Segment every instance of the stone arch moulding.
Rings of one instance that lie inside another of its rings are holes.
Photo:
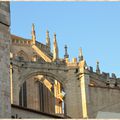
[[[25,59],[25,60],[29,61],[29,59],[30,59],[28,55],[25,51],[21,50],[16,53],[18,55],[16,56],[23,55]]]
[[[19,83],[21,83],[19,85],[21,86],[24,82],[25,81],[30,78],[37,75],[44,75],[52,78],[55,79],[61,83],[64,88],[64,83],[63,85],[65,78],[64,77],[58,74],[57,75],[53,73],[49,72],[37,71],[38,72],[29,73],[21,77],[20,77],[19,81],[20,79]]]

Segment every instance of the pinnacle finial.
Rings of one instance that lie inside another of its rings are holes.
[[[100,74],[99,63],[98,59],[96,62],[96,73]]]
[[[46,34],[46,46],[48,46],[49,50],[51,49],[50,46],[50,42],[49,31],[47,29]]]
[[[46,30],[46,38],[49,38],[49,32],[50,31]]]
[[[56,33],[54,33],[54,40],[56,40]]]
[[[99,67],[99,61],[97,60],[96,62]]]
[[[56,36],[56,33],[54,31],[54,36]]]
[[[36,31],[34,29],[35,27],[34,23],[32,23],[32,31]]]
[[[82,48],[80,48],[79,51],[79,61],[82,61],[83,59]]]
[[[54,33],[54,38],[53,51],[53,60],[57,60],[59,58],[58,55],[59,57],[58,52],[58,48],[56,36],[56,33]]]
[[[36,25],[32,24],[32,40],[34,45],[36,43],[36,39],[35,30],[35,26]]]
[[[48,29],[47,28],[46,33],[49,33]]]
[[[67,45],[65,45],[64,49],[65,47],[65,53],[64,58],[69,58],[69,56],[67,50]]]

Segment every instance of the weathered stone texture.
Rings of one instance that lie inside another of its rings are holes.
[[[58,55],[58,48],[55,34],[55,40],[56,42],[54,46],[55,48],[54,53],[51,53],[50,48],[50,44],[47,46],[34,40],[34,46],[33,43],[33,39],[25,39],[14,35],[10,35],[9,26],[10,25],[9,2],[0,2],[0,118],[8,118],[12,115],[19,114],[17,115],[23,118],[51,118],[51,117],[29,111],[27,111],[23,108],[19,110],[19,107],[12,107],[12,112],[11,114],[11,103],[17,105],[18,106],[20,102],[20,90],[24,82],[26,82],[27,90],[27,108],[36,110],[40,110],[40,93],[43,89],[41,90],[36,83],[36,78],[38,76],[37,81],[45,85],[44,80],[43,79],[50,81],[50,85],[45,84],[48,90],[49,88],[49,95],[47,89],[44,95],[48,95],[45,99],[50,107],[47,112],[61,114],[63,117],[63,110],[65,115],[74,118],[95,118],[99,111],[114,112],[120,112],[119,107],[120,109],[119,99],[120,101],[120,78],[116,78],[114,73],[111,78],[108,73],[103,73],[101,74],[99,69],[99,64],[97,64],[97,72],[93,72],[92,67],[90,70],[84,59],[81,51],[80,55],[80,59],[77,63],[77,58],[73,58],[72,62],[69,62],[68,58],[64,59],[60,59]],[[54,101],[52,101],[51,95],[54,96]],[[63,96],[62,92],[67,93]],[[9,57],[11,53],[11,61]],[[40,79],[41,74],[43,78]],[[10,104],[10,97],[12,99]],[[44,104],[45,108],[48,106]],[[50,105],[54,103],[54,106]],[[66,109],[62,108],[64,103],[64,108]],[[48,102],[47,98],[50,100]]]
[[[73,70],[69,70],[67,74],[67,78],[65,86],[66,98],[66,105],[67,115],[73,118],[80,118],[82,117],[81,100],[80,95],[81,97],[80,88],[80,84],[78,79],[77,81],[76,72],[75,74],[76,69],[71,69]]]
[[[11,38],[9,29],[10,21],[9,21],[10,19],[9,14],[10,16],[9,11],[9,2],[0,2],[0,117],[3,118],[9,118],[11,115],[11,111],[10,94],[10,76],[9,72],[10,64],[9,56],[10,52],[10,40]]]
[[[39,112],[33,112],[29,110],[26,110],[15,107],[12,107],[11,110],[11,115],[15,117],[16,117],[17,114],[17,119],[21,118],[24,119],[31,119],[29,118],[33,119],[37,118],[35,119],[50,119],[48,118],[54,119],[52,118],[56,119],[55,118],[59,119],[63,117],[57,117],[56,115],[56,117],[53,115],[54,116],[50,115],[43,114]]]
[[[9,2],[7,2],[3,1],[3,3],[1,0],[0,5],[0,21],[1,23],[6,25],[9,26],[10,24],[10,13],[9,15],[10,11],[10,7]]]
[[[98,111],[108,112],[106,111],[120,113],[120,108],[119,110],[120,106],[120,90],[116,89],[103,88],[97,87],[90,87],[89,89],[90,93],[89,91],[90,95],[90,108],[91,108],[89,112],[90,112],[89,117],[94,118],[96,117]]]

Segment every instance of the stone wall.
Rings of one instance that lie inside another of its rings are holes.
[[[65,89],[66,97],[65,95],[66,110],[66,114],[71,117],[74,118],[82,118],[82,114],[81,103],[81,94],[80,85],[80,81],[79,81],[77,76],[78,68],[77,64],[73,63],[69,63],[68,65],[69,65],[67,73],[66,71],[67,79],[65,83]]]
[[[11,48],[11,53],[13,53],[13,59],[11,60],[13,71],[11,79],[12,83],[12,89],[13,93],[12,97],[13,101],[13,104],[19,105],[19,95],[20,87],[27,79],[29,82],[26,84],[29,84],[28,90],[32,97],[29,97],[28,103],[30,103],[28,106],[29,109],[34,109],[39,110],[38,103],[39,102],[37,97],[38,93],[35,90],[34,81],[31,81],[31,79],[34,79],[34,76],[41,75],[48,76],[52,79],[58,80],[58,81],[62,83],[64,91],[65,91],[65,102],[64,100],[65,106],[65,114],[73,118],[95,118],[98,112],[99,111],[120,112],[119,107],[120,107],[119,100],[120,96],[118,87],[120,88],[120,80],[113,77],[114,78],[111,77],[107,74],[98,72],[98,73],[88,70],[86,63],[83,60],[83,64],[80,60],[78,63],[76,58],[74,58],[72,62],[69,62],[67,58],[65,63],[63,59],[53,62],[52,59],[52,54],[48,50],[47,46],[37,42],[37,46],[32,46],[32,44],[31,40],[29,40],[22,38],[18,37],[13,40],[10,50]],[[0,55],[3,56],[3,52],[5,53],[4,56],[3,62],[0,63],[2,67],[2,73],[0,70],[2,76],[0,89],[2,89],[1,86],[7,87],[6,88],[7,92],[3,89],[3,93],[7,93],[8,96],[7,98],[4,94],[0,102],[0,106],[2,110],[4,110],[2,104],[4,103],[4,99],[8,100],[9,102],[9,89],[10,85],[7,77],[9,76],[8,70],[6,65],[8,65],[9,60],[8,55],[9,57],[9,46],[7,46],[9,43],[9,33],[7,25],[9,26],[9,19],[1,16],[2,17],[0,25],[0,28],[3,28],[3,31],[0,30],[1,44],[0,45],[2,46],[0,49],[2,49]],[[13,106],[12,111],[12,115],[17,113],[20,117],[25,118],[49,118],[49,117],[36,113],[32,111],[27,111],[24,109],[19,109]],[[23,55],[24,54],[26,59],[22,61],[17,60],[15,56],[19,56],[19,51],[23,51]],[[37,55],[37,56],[41,60],[33,60],[33,57]],[[115,86],[116,79],[118,81],[119,85]],[[7,33],[8,35],[6,39],[4,33]],[[2,6],[2,10],[6,10],[6,8]],[[7,64],[4,64],[6,59],[7,60]],[[109,85],[107,86],[106,82],[109,82]],[[86,72],[85,68],[86,70],[87,68],[87,74]],[[5,21],[2,19],[5,18]],[[7,74],[8,76],[4,76]],[[5,110],[9,110],[11,109],[7,109]],[[2,113],[0,112],[0,114],[4,114]],[[6,41],[3,43],[1,42]],[[4,14],[7,15],[9,14]],[[6,49],[6,54],[5,52]],[[83,65],[84,62],[84,67]],[[31,86],[29,83],[30,82]]]
[[[9,55],[10,53],[10,40],[11,40],[9,28],[10,24],[10,7],[9,2],[0,2],[0,118],[9,118],[11,113],[11,109],[10,96],[10,76],[9,72],[11,71],[9,71],[10,65]]]
[[[92,118],[96,118],[97,114],[99,111],[108,112],[120,113],[120,89],[109,88],[105,87],[89,87],[89,91],[90,101],[89,105],[90,105],[89,117]]]
[[[60,116],[59,116],[46,113],[44,113],[30,109],[25,108],[17,106],[18,105],[12,105],[11,112],[11,116],[15,118],[20,118],[24,119],[28,118],[26,119],[33,118],[39,119],[37,118],[41,119],[44,118],[45,119],[49,119],[49,118],[53,119],[58,118],[56,119],[65,118]]]

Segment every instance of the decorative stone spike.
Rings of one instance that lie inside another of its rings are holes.
[[[84,59],[83,56],[82,52],[82,48],[80,48],[79,51],[79,61],[82,61]]]
[[[97,61],[96,64],[96,73],[100,74],[99,63],[99,61]]]
[[[34,46],[36,42],[36,37],[35,30],[35,26],[36,25],[32,24],[32,39]]]
[[[46,34],[46,45],[49,49],[50,51],[51,47],[49,34],[49,31],[47,29]]]
[[[65,47],[65,53],[64,58],[66,58],[64,59],[69,58],[69,56],[67,50],[67,45],[65,45],[64,49]]]
[[[59,58],[58,51],[58,47],[56,37],[56,33],[54,33],[54,38],[53,51],[53,61],[57,60]]]

